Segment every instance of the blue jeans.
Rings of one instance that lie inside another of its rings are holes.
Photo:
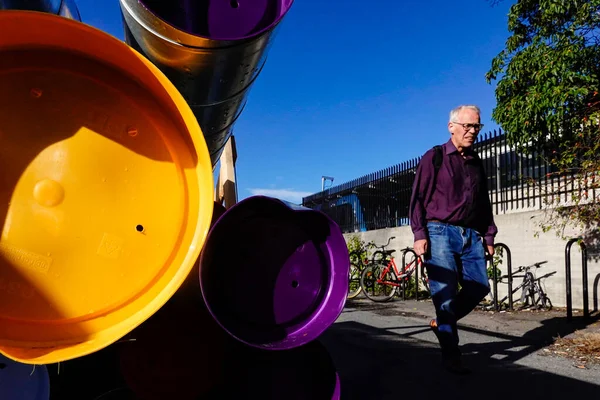
[[[438,334],[443,357],[448,358],[460,357],[457,322],[473,310],[477,305],[490,291],[487,273],[484,245],[481,235],[475,230],[438,222],[428,222],[427,227],[429,235],[429,252],[424,258],[428,276],[430,289],[437,316]],[[459,283],[461,288],[458,290]]]

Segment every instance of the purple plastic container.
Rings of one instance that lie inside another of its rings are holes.
[[[0,399],[15,400],[48,400],[50,397],[49,375],[47,369],[44,365],[32,365],[16,362],[0,354]]]
[[[278,350],[289,349],[303,345],[316,339],[338,318],[345,304],[349,277],[349,258],[346,243],[337,224],[323,213],[265,196],[253,196],[238,203],[226,211],[217,221],[210,231],[201,255],[199,276],[202,295],[211,314],[224,330],[241,342],[254,347]]]

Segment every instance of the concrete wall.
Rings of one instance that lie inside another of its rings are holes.
[[[558,238],[554,232],[540,233],[537,238],[533,235],[539,230],[536,221],[542,216],[539,211],[498,215],[494,217],[499,230],[496,242],[504,243],[511,249],[513,272],[519,265],[526,265],[545,260],[549,261],[536,271],[538,277],[553,270],[558,272],[543,281],[546,291],[555,307],[566,307],[565,256],[566,241]],[[409,226],[364,232],[344,234],[346,238],[356,234],[367,242],[373,240],[377,245],[385,244],[390,236],[395,236],[390,245],[389,249],[396,249],[394,256],[400,257],[400,249],[413,245],[413,237]],[[578,245],[574,244],[571,250],[572,286],[573,305],[574,309],[583,309],[581,260],[581,253]],[[594,284],[599,292],[600,266],[596,250],[588,247],[588,293],[590,310],[594,310]],[[503,297],[507,294],[507,285],[499,282],[499,295]],[[503,274],[507,273],[506,258],[500,268]],[[571,231],[568,237],[577,237],[581,232]],[[520,299],[520,290],[513,295],[515,300]],[[514,279],[514,288],[519,284],[520,280]]]

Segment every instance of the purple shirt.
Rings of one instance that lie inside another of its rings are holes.
[[[487,180],[482,161],[474,151],[468,149],[464,159],[450,140],[442,146],[443,154],[442,162],[437,177],[437,185],[433,189],[434,164],[433,166],[434,150],[431,149],[424,154],[417,168],[410,204],[409,215],[411,226],[415,240],[427,239],[427,221],[432,219],[459,226],[475,229],[483,236],[487,245],[493,245],[497,230],[494,220],[487,187]],[[431,198],[428,204],[424,203]]]

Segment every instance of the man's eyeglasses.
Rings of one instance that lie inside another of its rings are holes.
[[[464,123],[454,122],[452,123],[460,125],[467,131],[474,129],[475,131],[479,131],[483,128],[484,124],[474,124]]]

